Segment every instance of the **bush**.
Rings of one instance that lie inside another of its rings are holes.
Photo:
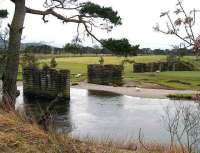
[[[104,60],[103,56],[100,56],[99,62],[102,66],[104,64]]]
[[[21,59],[21,63],[19,63],[23,66],[21,67],[38,67],[39,65],[38,59],[37,59],[35,55],[34,57],[34,55],[29,53],[25,53],[22,57]]]
[[[46,70],[50,68],[48,64],[47,63],[43,63],[42,68],[44,70]]]
[[[177,56],[172,54],[168,55],[167,56],[167,62],[172,63],[179,62],[180,60],[181,59]]]
[[[53,57],[50,62],[50,68],[56,68],[57,64],[55,57]]]

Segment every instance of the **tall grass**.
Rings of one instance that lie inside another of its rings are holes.
[[[181,153],[180,148],[177,144],[171,149],[169,145],[154,143],[145,144],[131,141],[126,142],[117,144],[110,141],[97,142],[97,141],[91,139],[83,141],[73,138],[65,134],[58,134],[53,131],[46,132],[39,128],[35,122],[30,123],[26,118],[18,113],[13,111],[9,112],[6,112],[0,109],[0,152],[3,153]]]

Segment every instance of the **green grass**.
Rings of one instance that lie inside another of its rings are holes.
[[[129,73],[125,78],[125,80],[135,80],[143,82],[153,83],[165,86],[172,89],[186,90],[184,89],[193,90],[198,90],[200,87],[200,71],[186,71],[182,72],[176,71],[178,72],[170,72],[152,73]]]
[[[78,74],[76,73],[86,74],[87,70],[87,65],[90,64],[98,64],[99,58],[100,57],[60,57],[56,59],[56,60],[58,64],[57,68],[60,69],[70,69],[72,74],[74,73]],[[164,56],[139,56],[135,57],[128,58],[137,62],[150,62],[159,61],[163,61],[167,58]],[[122,57],[111,56],[107,56],[105,57],[104,58],[104,64],[120,64],[124,58]],[[133,67],[131,64],[127,64],[125,67],[126,71],[132,71]],[[44,59],[40,61],[43,62],[48,62],[51,60],[49,59]]]
[[[133,65],[131,64],[126,64],[125,66],[124,77],[125,80],[131,80],[157,84],[165,86],[172,89],[185,89],[196,90],[200,88],[200,70],[200,61],[196,61],[195,58],[196,57],[188,56],[183,58],[184,61],[188,61],[194,65],[196,71],[188,72],[189,71],[183,72],[172,72],[150,73],[133,73]],[[56,55],[56,60],[58,64],[56,69],[69,69],[71,72],[71,78],[72,82],[77,82],[82,81],[87,79],[87,65],[90,64],[98,64],[99,59],[100,58],[93,55],[86,57],[87,56],[78,57],[74,57],[67,55]],[[137,56],[135,57],[131,57],[128,59],[134,60],[139,63],[140,62],[144,62],[148,63],[149,62],[166,61],[166,56]],[[109,56],[105,56],[104,59],[104,64],[120,64],[121,62],[124,58],[123,57]],[[40,60],[41,63],[49,63],[50,59],[51,59],[52,55],[37,55]],[[21,68],[18,76],[18,80],[22,80],[21,73]],[[79,78],[75,78],[75,74],[81,74],[83,75]]]
[[[69,69],[71,72],[72,76],[71,78],[73,82],[77,82],[82,81],[87,79],[87,65],[90,64],[98,64],[99,58],[100,57],[60,57],[56,59],[56,60],[58,64],[57,68],[60,69]],[[134,60],[137,62],[143,62],[145,59],[145,62],[150,62],[162,60],[165,60],[165,56],[140,56],[136,57],[131,57],[130,59]],[[124,59],[123,57],[109,56],[105,56],[104,59],[105,64],[120,64]],[[133,67],[131,64],[127,64],[125,67],[125,77],[129,75],[128,74],[132,73],[133,69]],[[73,74],[82,74],[82,77],[78,78],[73,77]],[[50,59],[45,59],[41,60],[42,64],[44,62],[49,63]]]

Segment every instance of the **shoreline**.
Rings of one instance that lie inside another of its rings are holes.
[[[135,97],[147,98],[151,98],[166,99],[168,95],[173,94],[195,94],[199,91],[185,90],[175,90],[157,89],[140,88],[136,87],[115,87],[111,86],[99,85],[82,82],[80,82],[79,85],[72,86],[72,88],[82,89],[93,90],[101,91],[110,92],[123,95]]]
[[[70,87],[73,88],[81,89],[92,90],[101,91],[110,92],[123,95],[135,97],[146,98],[151,98],[164,99],[169,98],[166,96],[173,94],[195,94],[199,91],[187,90],[178,90],[160,89],[153,89],[147,88],[129,87],[117,87],[101,85],[87,83],[85,82],[81,82],[77,85],[73,86]],[[17,84],[17,86],[21,86],[23,85],[22,81],[18,81]]]

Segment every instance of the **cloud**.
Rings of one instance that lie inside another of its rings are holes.
[[[112,37],[119,38],[123,38],[125,37],[129,39],[131,43],[135,44],[139,44],[143,47],[156,48],[169,48],[173,45],[179,43],[179,41],[176,37],[172,37],[168,36],[158,33],[154,32],[152,28],[157,22],[160,22],[160,17],[159,19],[160,12],[172,9],[174,9],[177,0],[150,0],[152,1],[144,0],[125,0],[121,1],[111,0],[91,0],[94,2],[107,6],[111,6],[118,11],[123,20],[123,25],[117,27],[110,33],[108,33],[97,30],[93,31],[98,38],[107,38]],[[71,41],[76,32],[76,28],[75,24],[62,24],[62,22],[52,17],[49,18],[50,23],[44,24],[40,16],[31,15],[27,15],[24,26],[25,28],[23,34],[25,37],[24,42],[35,42],[39,41],[52,42],[53,45],[62,46],[66,43]],[[9,17],[8,22],[11,20],[14,8],[14,5],[10,2],[6,0],[0,0],[0,8],[7,8],[10,13]],[[200,6],[200,2],[197,0],[185,0],[185,4],[188,8],[192,8],[196,6]],[[41,0],[37,0],[31,1],[27,1],[27,6],[32,6],[35,8],[42,8]],[[83,43],[87,45],[92,45],[92,41],[87,39]]]

